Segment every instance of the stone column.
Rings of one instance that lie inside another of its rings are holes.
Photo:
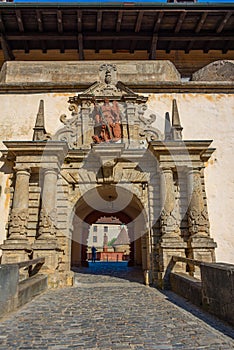
[[[214,250],[217,244],[209,237],[209,224],[208,213],[205,204],[205,200],[202,186],[201,181],[201,174],[199,168],[189,168],[187,174],[188,203],[188,223],[189,237],[188,245],[189,251],[189,257],[193,259],[209,262],[215,261]],[[197,267],[195,270],[195,275],[198,276],[199,274],[199,270]]]
[[[9,236],[7,240],[1,245],[2,253],[2,263],[16,263],[21,261],[25,261],[29,259],[29,255],[32,250],[27,238],[27,228],[29,213],[28,214],[29,192],[29,185],[30,173],[29,169],[25,168],[15,168],[16,174],[14,193],[11,212],[10,211],[9,228]]]
[[[44,176],[42,196],[42,205],[40,213],[39,234],[39,239],[55,239],[56,232],[57,214],[56,206],[57,202],[57,180],[58,174],[57,169],[44,169]]]
[[[27,226],[29,214],[28,212],[29,196],[29,185],[30,173],[28,169],[20,168],[16,169],[16,178],[13,198],[12,209],[10,214],[9,233],[9,239],[20,240],[27,240]]]
[[[159,275],[159,280],[164,278],[163,285],[166,286],[168,282],[165,275],[167,269],[173,255],[185,257],[185,252],[186,244],[183,240],[180,235],[180,220],[178,208],[176,204],[175,189],[173,176],[173,172],[172,168],[169,167],[165,168],[161,168],[160,181],[160,194],[161,208],[162,208],[160,220],[161,238],[158,244],[157,248],[160,259],[162,266],[160,267],[161,273],[161,278]],[[177,263],[173,271],[181,271],[185,272],[185,265]]]

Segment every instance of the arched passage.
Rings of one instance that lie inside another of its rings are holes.
[[[72,225],[71,262],[71,267],[76,266],[87,266],[87,244],[90,225],[94,224],[101,217],[105,216],[107,217],[114,216],[127,226],[130,240],[130,259],[129,263],[133,265],[141,265],[144,270],[149,269],[149,248],[147,243],[148,217],[147,213],[140,199],[134,194],[124,188],[111,185],[102,185],[86,192],[77,202],[74,208],[73,214]]]

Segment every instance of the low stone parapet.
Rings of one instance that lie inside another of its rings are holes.
[[[12,264],[4,264],[0,265],[0,318],[4,316],[8,313],[15,310],[33,299],[37,295],[43,292],[47,289],[47,275],[37,274],[40,267],[44,262],[44,258],[38,258],[30,261]],[[20,268],[24,268],[22,267],[27,267],[29,276],[21,281],[20,280]],[[32,270],[32,265],[34,267]]]
[[[210,313],[211,313],[234,326],[234,265],[223,263],[207,263],[190,259],[178,257],[173,257],[172,260],[169,275],[169,285],[171,290],[187,299],[196,305],[201,307]],[[201,273],[201,280],[187,274],[174,272],[172,271],[174,266],[178,261],[189,264],[192,264],[200,267]]]

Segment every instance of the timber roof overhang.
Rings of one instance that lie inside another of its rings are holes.
[[[26,54],[33,50],[40,50],[45,53],[49,50],[58,50],[62,53],[68,50],[77,50],[77,59],[84,60],[84,50],[93,50],[97,53],[101,50],[110,50],[114,53],[119,52],[128,52],[133,53],[137,50],[148,52],[149,59],[156,59],[157,50],[161,50],[169,54],[171,50],[181,50],[188,54],[191,50],[203,50],[204,54],[211,50],[220,50],[224,55],[230,50],[234,50],[234,4],[201,4],[197,3],[189,4],[178,3],[174,4],[168,3],[80,3],[75,3],[0,3],[0,22],[1,44],[5,60],[14,59],[14,50],[24,50]]]

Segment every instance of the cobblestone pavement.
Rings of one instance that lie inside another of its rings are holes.
[[[195,349],[224,350],[234,349],[234,342],[231,338],[234,334],[232,329],[216,319],[203,313],[171,292],[163,293],[153,288],[147,287],[136,281],[138,277],[142,283],[141,273],[133,268],[126,269],[121,263],[116,270],[112,265],[92,264],[89,269],[77,270],[75,287],[48,291],[5,319],[0,324],[0,350],[21,349],[49,349],[53,350],[72,349],[133,349],[137,350],[146,349],[186,349],[191,350]]]

